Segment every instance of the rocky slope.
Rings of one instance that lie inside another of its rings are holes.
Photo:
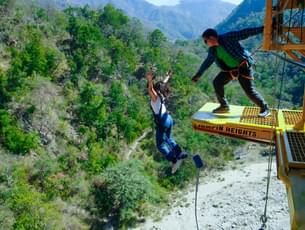
[[[210,230],[247,229],[257,229],[261,226],[260,217],[264,212],[267,169],[267,157],[263,157],[257,153],[257,149],[262,148],[261,146],[255,144],[251,144],[237,151],[238,159],[224,171],[213,172],[209,172],[207,176],[201,176],[198,197],[198,216],[200,229]],[[191,185],[187,191],[181,191],[171,210],[160,212],[159,221],[152,219],[147,220],[145,224],[135,229],[138,230],[175,230],[196,229],[194,213],[194,190],[195,186]],[[276,172],[275,163],[272,164],[272,174],[267,212],[268,220],[267,225],[269,230],[286,230],[290,228],[288,208],[285,186],[276,177]]]

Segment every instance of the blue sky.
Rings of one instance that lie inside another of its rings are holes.
[[[156,5],[175,5],[179,3],[179,0],[146,0],[146,1]],[[235,4],[239,4],[242,0],[224,0],[222,1],[230,2]]]

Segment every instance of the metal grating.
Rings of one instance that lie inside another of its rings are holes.
[[[260,112],[260,108],[256,107],[245,107],[243,111],[243,113],[240,120],[241,123],[246,123],[262,125],[271,126],[277,126],[278,124],[277,115],[277,111],[274,109],[271,110],[271,116],[265,117],[267,118],[262,118],[258,116],[259,112]]]
[[[293,161],[298,162],[305,163],[305,133],[297,132],[287,132],[287,135],[292,157]]]
[[[301,111],[293,111],[283,110],[283,115],[285,120],[285,124],[288,125],[294,125],[298,123],[302,118],[303,114]]]

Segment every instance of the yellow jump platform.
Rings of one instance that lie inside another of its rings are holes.
[[[194,130],[236,138],[254,141],[257,142],[268,143],[272,142],[273,136],[275,130],[292,130],[297,123],[302,117],[302,111],[298,110],[280,110],[278,111],[274,109],[271,110],[271,116],[264,118],[257,117],[260,109],[256,107],[230,105],[230,113],[220,114],[216,114],[212,113],[213,109],[217,108],[220,104],[212,103],[207,103],[192,116],[192,125]]]

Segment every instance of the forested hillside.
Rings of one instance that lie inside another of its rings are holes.
[[[67,8],[63,12],[51,7],[41,8],[34,5],[12,0],[1,0],[0,5],[0,101],[0,229],[26,229],[31,230],[54,229],[103,229],[104,224],[110,223],[117,228],[124,228],[134,224],[148,214],[153,214],[154,207],[163,207],[168,205],[168,195],[188,183],[195,176],[195,169],[191,159],[186,160],[176,175],[170,175],[170,165],[157,151],[154,140],[154,128],[146,88],[145,71],[153,65],[157,67],[157,75],[163,75],[169,69],[173,70],[174,76],[171,82],[173,92],[168,106],[176,122],[174,133],[182,147],[191,153],[199,152],[205,160],[209,168],[222,167],[230,159],[237,142],[232,140],[194,133],[191,127],[190,117],[205,101],[214,99],[213,90],[208,78],[203,79],[197,87],[191,84],[190,77],[196,70],[205,54],[202,44],[198,47],[186,47],[170,44],[160,30],[155,30],[146,34],[138,21],[127,17],[120,11],[109,5],[99,11],[86,8]],[[229,95],[232,101],[239,102],[233,90]],[[143,139],[138,143],[138,138],[144,135]],[[216,70],[211,68],[210,74]]]
[[[223,32],[229,31],[233,29],[240,29],[244,27],[249,27],[253,26],[262,25],[263,19],[265,12],[264,13],[265,5],[265,0],[244,0],[233,10],[229,16],[224,19],[221,23],[217,25],[217,29],[222,33]]]
[[[131,17],[134,17],[138,19],[148,27],[161,29],[170,40],[183,39],[193,39],[198,38],[204,29],[215,26],[228,15],[229,15],[236,5],[218,0],[213,0],[213,4],[208,0],[183,0],[178,5],[172,6],[156,6],[149,3],[144,0],[72,0],[58,1],[56,0],[57,5],[64,7],[70,5],[84,6],[87,4],[92,7],[98,8],[109,3],[122,10]],[[40,0],[40,2],[47,2],[44,0]]]

